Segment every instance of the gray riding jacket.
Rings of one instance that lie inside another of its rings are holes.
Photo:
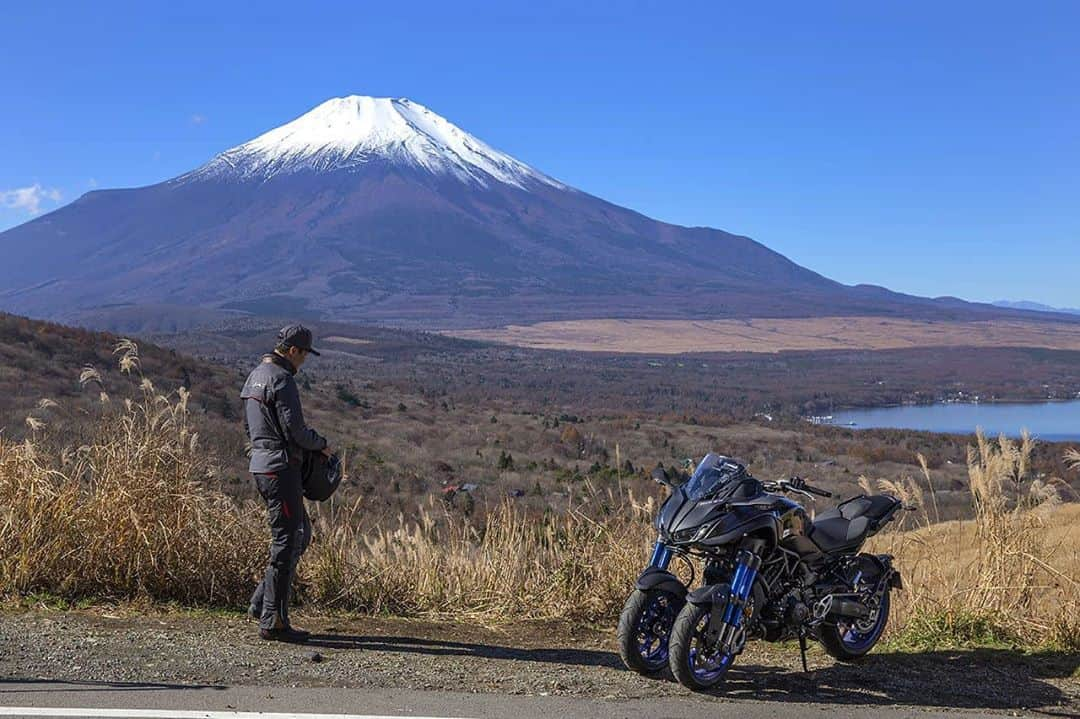
[[[287,359],[276,354],[266,355],[245,381],[241,394],[244,405],[244,423],[251,445],[249,471],[258,474],[273,473],[301,463],[303,450],[319,451],[327,446],[327,440],[305,424],[298,389],[294,378],[295,370]]]

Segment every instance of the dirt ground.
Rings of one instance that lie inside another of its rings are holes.
[[[188,684],[419,689],[521,695],[559,695],[604,698],[648,698],[688,694],[668,676],[645,678],[624,670],[615,650],[612,629],[541,621],[487,628],[464,623],[372,618],[329,617],[296,613],[294,623],[315,632],[307,646],[261,642],[250,619],[231,614],[98,609],[71,611],[10,609],[0,612],[0,682],[44,680],[134,682],[157,684]],[[1023,654],[991,649],[930,652],[878,651],[857,665],[840,665],[814,647],[808,675],[801,672],[797,648],[756,643],[741,656],[716,697],[796,704],[893,705],[984,710],[1036,709],[1061,717],[1080,714],[1080,656],[1058,653]]]
[[[659,354],[675,354],[691,352],[747,352],[770,353],[788,351],[904,349],[918,347],[1031,347],[1066,350],[1080,350],[1080,324],[997,320],[972,322],[912,320],[854,316],[787,319],[703,320],[666,320],[606,319],[545,322],[529,325],[511,325],[499,328],[447,331],[452,336],[540,349]]]

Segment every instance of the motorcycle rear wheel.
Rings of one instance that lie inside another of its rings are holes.
[[[890,594],[887,587],[882,595],[875,615],[862,622],[840,622],[824,624],[820,627],[820,639],[827,653],[840,661],[849,662],[855,661],[869,653],[880,638],[887,624],[890,608]]]

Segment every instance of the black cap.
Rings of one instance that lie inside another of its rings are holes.
[[[291,325],[285,327],[280,330],[277,337],[279,345],[283,345],[289,347],[295,347],[306,350],[317,356],[321,354],[312,347],[313,336],[311,331],[302,325]]]

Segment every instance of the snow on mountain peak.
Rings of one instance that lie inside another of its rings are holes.
[[[379,98],[353,95],[328,100],[300,117],[241,145],[224,152],[181,180],[215,177],[265,180],[277,175],[303,171],[345,170],[358,168],[375,159],[426,170],[436,174],[450,174],[461,180],[487,186],[492,180],[524,188],[532,182],[565,189],[563,184],[495,149],[423,106],[404,98]]]

